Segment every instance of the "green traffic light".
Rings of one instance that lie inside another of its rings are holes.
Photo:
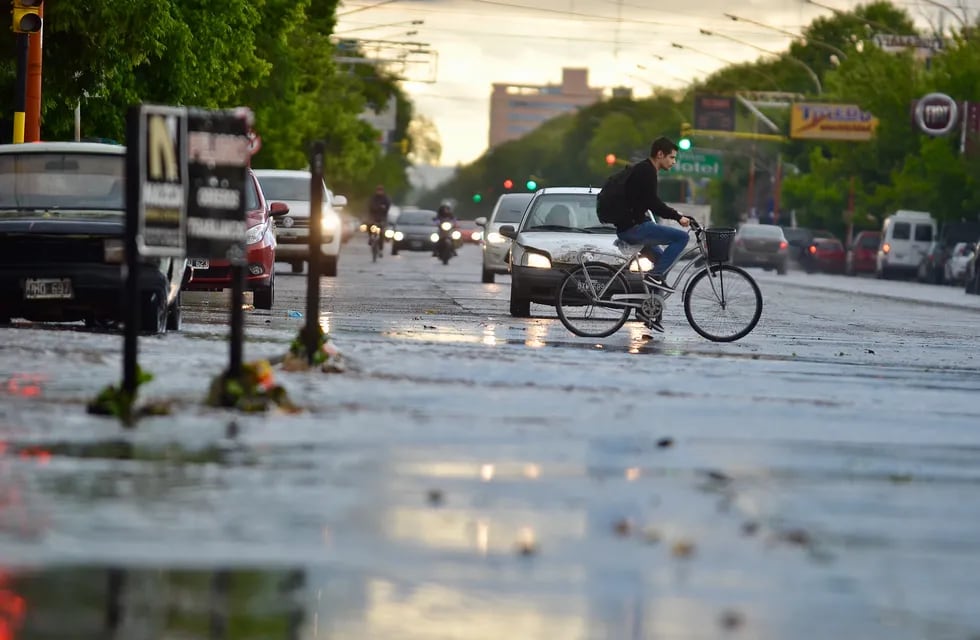
[[[472,199],[474,203],[480,203],[482,199],[482,195],[477,193],[473,195]]]
[[[678,148],[683,151],[689,151],[692,147],[692,142],[689,138],[681,138],[678,142]]]
[[[526,188],[530,191],[534,191],[537,187],[537,183],[533,180],[528,180],[526,183]]]

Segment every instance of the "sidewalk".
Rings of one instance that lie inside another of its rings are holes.
[[[879,280],[868,276],[851,277],[827,274],[808,274],[802,271],[790,271],[786,276],[780,276],[775,273],[753,268],[748,270],[758,282],[804,287],[837,292],[848,291],[874,297],[912,301],[932,305],[980,311],[980,295],[966,294],[962,285],[956,287],[898,280]]]

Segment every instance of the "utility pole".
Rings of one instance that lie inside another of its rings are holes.
[[[34,94],[28,87],[29,55],[31,36],[34,35],[40,47],[40,35],[42,27],[42,0],[14,0],[12,4],[12,23],[11,27],[15,34],[16,58],[15,100],[12,139],[14,143],[23,143],[25,139],[25,128],[29,93]],[[37,87],[36,91],[38,106],[40,99],[40,65],[38,52]]]
[[[29,35],[27,71],[25,137],[25,142],[37,142],[41,140],[40,133],[40,114],[41,108],[43,28],[35,33]],[[39,13],[43,19],[43,4],[39,8]]]

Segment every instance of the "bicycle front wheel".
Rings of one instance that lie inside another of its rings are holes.
[[[576,268],[567,274],[557,289],[556,308],[559,318],[568,330],[581,337],[606,337],[620,329],[627,321],[631,307],[621,301],[615,301],[613,297],[630,293],[628,284],[623,276],[605,264],[589,264]]]
[[[738,340],[752,331],[760,320],[763,304],[760,289],[748,273],[741,269],[727,264],[714,264],[694,275],[684,292],[684,307],[686,316],[693,329],[706,339],[718,342],[730,342]]]

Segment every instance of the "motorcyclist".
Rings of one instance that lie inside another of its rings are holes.
[[[444,222],[450,222],[454,229],[457,225],[457,221],[452,211],[451,207],[447,204],[443,204],[438,209],[434,221],[438,227]],[[433,248],[433,256],[438,256],[438,245]],[[455,248],[455,243],[453,243],[453,257],[458,255]]]
[[[382,230],[380,236],[381,248],[384,244],[384,230],[387,225],[388,219],[388,215],[392,202],[386,193],[383,185],[378,184],[369,202],[368,209],[369,225],[372,224],[379,226]],[[370,243],[370,234],[368,242]]]

